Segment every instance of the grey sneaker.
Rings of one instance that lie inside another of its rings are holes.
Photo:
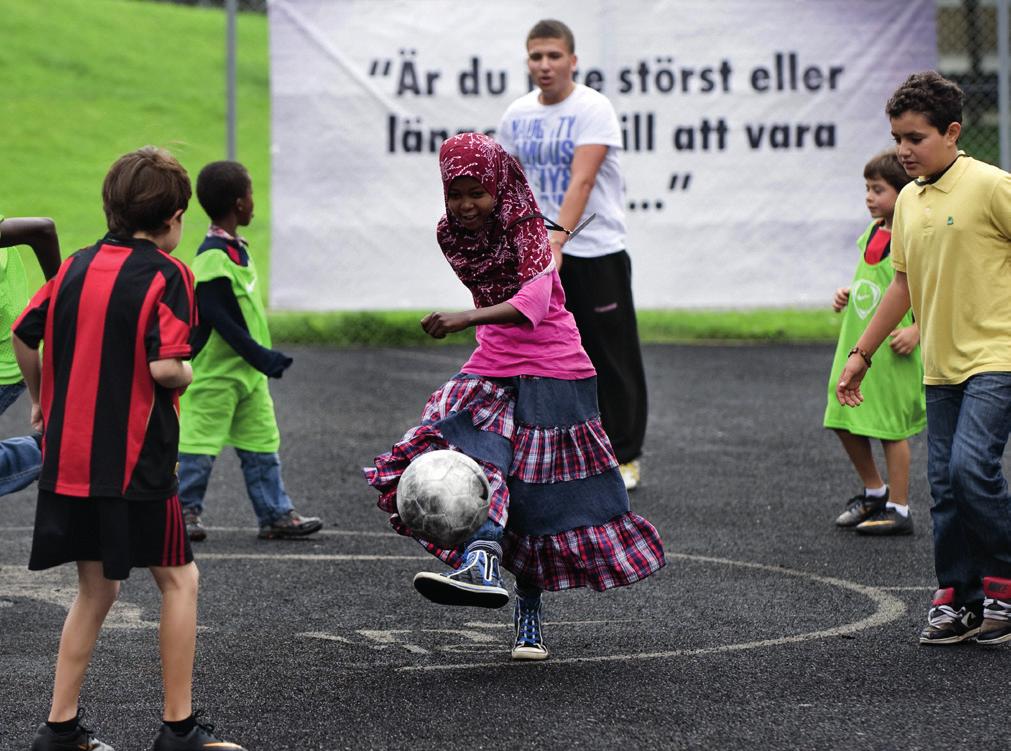
[[[981,645],[996,645],[1011,641],[1011,580],[994,577],[983,577],[983,587],[985,597],[983,607],[983,623],[975,640]]]
[[[845,510],[834,520],[837,526],[849,528],[857,525],[884,509],[889,497],[889,492],[887,488],[885,494],[882,498],[869,497],[862,493],[852,497],[847,503]]]
[[[543,660],[548,658],[549,652],[543,640],[541,624],[542,610],[540,594],[530,597],[517,596],[514,613],[515,641],[511,651],[511,657],[515,660]]]
[[[302,516],[292,509],[272,522],[261,526],[258,535],[259,539],[287,539],[304,537],[320,530],[324,524],[320,518]]]
[[[463,564],[451,573],[419,572],[412,581],[417,591],[427,599],[438,604],[458,606],[472,606],[498,609],[508,603],[509,596],[502,584],[500,569],[501,548],[498,543],[490,541],[476,541],[467,548]]]
[[[190,540],[194,542],[201,542],[205,540],[207,536],[206,528],[202,525],[201,518],[198,514],[192,511],[183,511],[183,517],[187,534]]]

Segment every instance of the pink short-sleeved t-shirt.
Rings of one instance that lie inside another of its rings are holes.
[[[464,373],[491,377],[538,376],[569,380],[576,380],[596,376],[595,371],[581,344],[581,340],[573,317],[565,307],[564,292],[557,271],[554,268],[524,285],[519,292],[507,301],[521,312],[527,320],[519,324],[490,324],[478,326],[476,330],[477,348],[460,370]]]

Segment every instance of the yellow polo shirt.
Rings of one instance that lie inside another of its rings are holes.
[[[957,384],[982,372],[1011,372],[1011,175],[998,168],[963,155],[934,184],[920,185],[913,181],[904,187],[896,201],[891,242],[892,267],[907,274],[913,312],[920,326],[925,385]]]

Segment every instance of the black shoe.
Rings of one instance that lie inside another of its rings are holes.
[[[279,518],[270,523],[260,526],[258,537],[262,539],[286,539],[302,537],[312,534],[320,530],[324,524],[319,517],[305,517],[298,514],[293,508]]]
[[[835,520],[836,525],[842,527],[854,527],[883,509],[888,500],[889,492],[887,488],[883,497],[869,497],[862,493],[852,497],[847,503],[845,510]]]
[[[45,722],[38,728],[31,747],[31,751],[114,751],[113,747],[97,739],[88,728],[81,724],[78,719],[78,726],[73,730],[66,733],[55,733]],[[83,713],[79,710],[78,717]]]
[[[921,632],[919,639],[920,644],[943,645],[960,643],[975,638],[980,631],[983,614],[983,603],[979,601],[957,606],[954,602],[954,588],[944,588],[936,590],[932,606],[928,613],[928,622]]]
[[[893,508],[885,507],[859,524],[855,528],[859,534],[877,536],[902,535],[912,535],[914,531],[911,513],[907,511],[907,515],[903,515]]]
[[[200,542],[205,540],[207,536],[206,528],[202,524],[200,516],[196,513],[191,511],[183,511],[183,517],[187,534],[190,540],[194,542]]]
[[[154,740],[152,751],[217,751],[247,751],[243,747],[235,743],[223,740],[213,735],[214,725],[197,721],[196,726],[187,734],[181,736],[172,731],[167,725],[162,724]],[[198,717],[203,711],[199,710],[193,717]]]

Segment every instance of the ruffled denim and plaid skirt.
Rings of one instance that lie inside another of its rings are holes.
[[[596,397],[596,379],[566,380],[538,377],[491,378],[459,373],[429,397],[419,426],[410,429],[391,451],[376,457],[374,467],[364,468],[366,480],[380,492],[379,507],[390,514],[390,523],[398,533],[414,537],[433,554],[455,568],[462,561],[462,549],[445,550],[417,536],[403,524],[396,511],[396,489],[400,477],[412,460],[421,454],[436,449],[456,449],[475,459],[484,468],[492,491],[489,518],[503,528],[503,564],[523,585],[555,590],[587,586],[598,591],[632,583],[654,573],[666,563],[658,531],[644,518],[632,512],[611,445],[601,424]]]

